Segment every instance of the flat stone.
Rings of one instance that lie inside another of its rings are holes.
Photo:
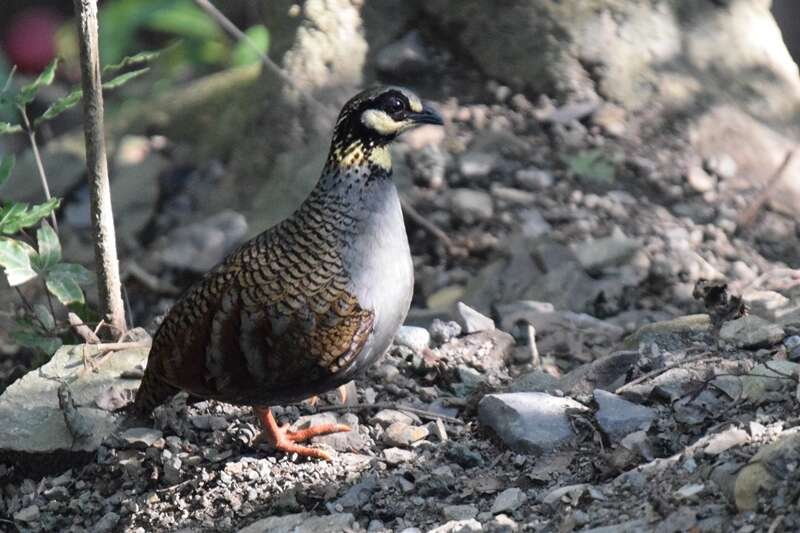
[[[635,254],[642,246],[642,240],[630,238],[620,231],[616,231],[611,236],[582,242],[575,245],[574,250],[576,257],[585,270],[592,271],[611,266],[617,266],[623,264]]]
[[[543,453],[569,443],[575,438],[567,413],[568,409],[585,411],[586,407],[574,400],[549,395],[544,393],[531,392],[525,393],[491,394],[486,396],[479,402],[478,417],[481,424],[490,427],[513,450],[522,453]]]
[[[476,519],[470,519],[466,520],[453,520],[427,531],[427,533],[470,533],[483,531],[482,525]]]
[[[416,453],[415,452],[395,447],[383,449],[383,456],[387,463],[394,465],[413,461],[416,457]]]
[[[138,448],[146,448],[152,446],[157,440],[162,438],[162,432],[157,429],[145,427],[135,427],[126,430],[118,436],[119,438],[131,446]]]
[[[559,388],[559,379],[548,373],[539,370],[535,370],[521,375],[514,379],[509,388],[510,392],[545,392],[552,391]]]
[[[735,427],[731,427],[713,436],[709,441],[703,451],[709,455],[717,455],[731,448],[750,442],[750,436],[745,430]]]
[[[595,415],[597,421],[601,428],[612,440],[617,441],[622,439],[627,435],[636,431],[647,430],[654,419],[656,414],[653,409],[632,403],[613,393],[598,389],[594,391],[594,398],[599,408]]]
[[[40,508],[36,505],[31,505],[22,509],[13,515],[14,519],[21,522],[27,522],[25,523],[35,522],[39,520],[40,512]]]
[[[749,315],[738,319],[724,323],[720,331],[720,338],[740,348],[752,349],[771,346],[781,341],[784,337],[784,330],[779,326],[757,316]]]
[[[471,178],[475,178],[487,176],[492,170],[498,159],[496,154],[485,152],[471,151],[464,154],[459,161],[459,171],[464,177]]]
[[[427,329],[420,327],[403,325],[399,330],[395,338],[396,344],[405,346],[416,352],[420,352],[429,346],[430,340],[430,334]]]
[[[498,514],[508,512],[512,512],[521,506],[528,498],[520,488],[509,488],[498,494],[493,503],[491,509],[491,513]]]
[[[463,188],[456,188],[451,191],[450,202],[450,206],[456,216],[466,222],[489,219],[493,216],[494,210],[492,196],[482,190]]]
[[[281,516],[273,516],[259,520],[239,530],[238,533],[316,533],[320,531],[339,532],[361,530],[351,513],[338,513],[320,516],[309,513],[299,513]]]
[[[554,184],[554,178],[552,173],[536,168],[531,167],[531,168],[520,169],[515,174],[515,179],[520,185],[532,190],[537,191],[548,188]]]
[[[493,331],[495,328],[495,322],[490,318],[462,302],[458,302],[456,310],[458,322],[461,326],[463,333],[470,334],[485,331]]]
[[[478,509],[472,505],[444,505],[442,508],[442,515],[444,519],[449,521],[456,520],[468,520],[476,517],[478,513]]]
[[[703,338],[708,332],[711,324],[707,314],[697,314],[684,316],[671,320],[657,322],[643,326],[633,334],[625,339],[624,346],[629,349],[638,349],[641,344],[649,344],[654,343],[661,348],[667,351],[677,351],[691,345],[693,341]]]
[[[420,419],[415,415],[401,411],[392,409],[382,409],[370,418],[370,424],[378,424],[385,428],[396,422],[402,422],[410,425],[416,423],[421,423]]]
[[[383,441],[392,446],[397,446],[404,447],[427,437],[429,433],[427,428],[423,426],[414,426],[401,422],[395,422],[386,429],[383,435]]]
[[[60,348],[47,364],[29,373],[8,387],[0,398],[0,420],[3,420],[4,431],[0,433],[0,452],[24,452],[29,454],[62,452],[92,452],[118,427],[124,417],[95,407],[95,398],[113,385],[133,389],[138,387],[139,379],[124,379],[119,376],[132,372],[139,366],[146,365],[148,348],[133,348],[116,352],[99,366],[98,372],[83,372],[83,354],[94,355],[98,350],[89,346],[65,346]],[[76,440],[67,427],[58,399],[59,380],[70,382],[70,390],[77,407],[77,413],[89,432],[85,437]]]

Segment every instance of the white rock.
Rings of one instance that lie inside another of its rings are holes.
[[[420,352],[424,349],[429,347],[430,339],[430,334],[427,329],[420,327],[403,325],[399,330],[395,338],[395,342],[399,345],[405,346],[416,352]]]
[[[456,311],[458,316],[458,321],[462,328],[462,332],[469,334],[484,331],[492,331],[496,328],[493,320],[467,305],[462,302],[458,302]]]

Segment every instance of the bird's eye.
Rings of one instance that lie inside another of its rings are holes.
[[[387,111],[392,114],[400,112],[404,109],[404,105],[402,101],[397,97],[391,97],[388,101],[386,107]]]

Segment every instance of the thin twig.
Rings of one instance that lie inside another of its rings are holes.
[[[326,114],[331,110],[327,107],[309,93],[297,85],[291,77],[286,72],[259,49],[255,42],[240,29],[208,0],[194,0],[196,5],[200,8],[220,25],[224,31],[228,33],[233,39],[243,42],[257,54],[265,67],[276,75],[287,84],[303,96],[308,102],[317,107]]]
[[[400,200],[402,209],[408,217],[427,231],[433,236],[445,244],[449,253],[453,253],[458,249],[448,235],[440,228],[417,211],[405,197],[401,196]]]
[[[151,345],[151,340],[141,341],[116,342],[108,343],[89,344],[90,347],[96,348],[100,351],[114,351],[137,348],[149,348]]]
[[[745,211],[741,214],[736,223],[737,233],[748,226],[752,223],[763,206],[775,192],[777,184],[783,179],[786,170],[790,164],[797,150],[793,149],[788,152],[779,166],[768,180],[764,188],[756,197]]]
[[[123,281],[130,277],[143,284],[148,289],[157,293],[169,295],[178,295],[182,291],[167,281],[163,281],[156,276],[147,271],[137,263],[131,260],[126,262],[126,266],[122,275]]]
[[[29,120],[24,106],[20,105],[18,108],[23,121],[23,125],[28,137],[36,164],[45,198],[48,203],[51,199],[51,195],[41,156],[38,147],[35,135],[35,131],[32,126]],[[55,210],[51,214],[51,220],[53,225],[53,229],[58,233],[58,226],[55,214]]]
[[[650,379],[658,376],[672,369],[680,367],[689,364],[703,362],[711,362],[724,359],[720,356],[706,357],[710,352],[704,352],[696,356],[684,359],[680,361],[652,371],[647,373],[632,381],[616,389],[614,394],[619,394],[632,387]]]
[[[403,411],[414,414],[423,418],[434,420],[438,419],[455,424],[464,425],[465,422],[456,418],[440,414],[435,412],[411,407],[400,404],[396,404],[388,402],[383,403],[367,404],[341,405],[325,406],[317,408],[317,411],[324,412],[331,412],[354,411],[378,409],[394,409],[399,411]]]
[[[15,286],[14,288],[19,296],[30,315],[40,324],[44,331],[48,331],[48,329],[42,321],[35,312],[32,305],[24,295],[18,286]]]
[[[2,89],[1,91],[0,89],[0,94],[4,94],[8,89],[10,86],[17,69],[17,65],[13,65],[5,83]]]
[[[76,333],[88,344],[99,344],[100,340],[93,330],[81,320],[75,313],[69,312],[68,315],[68,319],[69,323]]]

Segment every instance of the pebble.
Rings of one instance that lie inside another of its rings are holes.
[[[724,323],[720,331],[720,338],[732,344],[737,347],[749,349],[769,347],[781,341],[784,337],[784,330],[779,326],[754,315],[749,315],[738,319]]]
[[[477,220],[484,220],[489,219],[494,215],[494,210],[492,198],[487,192],[475,189],[459,188],[451,189],[450,206],[454,214],[465,222],[473,222]]]
[[[427,329],[421,327],[411,326],[402,326],[395,337],[395,342],[401,346],[405,346],[416,352],[420,352],[429,346],[431,336]]]
[[[462,302],[458,302],[456,310],[458,321],[464,333],[469,334],[485,331],[493,331],[495,328],[495,322],[490,318]]]
[[[532,168],[519,169],[515,174],[515,179],[518,184],[534,191],[539,191],[551,187],[555,181],[552,173],[536,168]]]
[[[517,488],[509,488],[497,495],[492,505],[491,510],[492,514],[497,514],[507,512],[512,512],[524,504],[527,499],[527,497],[521,489]]]
[[[487,176],[492,170],[497,161],[497,155],[493,153],[479,152],[466,152],[461,158],[459,162],[459,170],[462,175],[467,178],[477,178]]]
[[[397,422],[404,423],[410,425],[416,423],[420,423],[420,419],[415,415],[401,411],[392,409],[383,409],[374,414],[369,420],[371,424],[377,424],[385,428]]]
[[[31,505],[22,509],[13,515],[14,520],[27,523],[34,522],[38,521],[40,516],[40,508],[36,505]]]
[[[120,438],[131,446],[137,448],[146,448],[154,445],[163,435],[161,431],[153,428],[135,427],[125,431],[119,435]]]
[[[597,421],[603,431],[614,441],[619,441],[627,435],[636,431],[647,430],[655,418],[656,413],[653,409],[630,402],[615,394],[597,388],[594,392],[594,398],[599,408],[595,415]]]
[[[112,511],[109,511],[103,515],[97,523],[93,526],[92,531],[98,533],[102,533],[115,531],[120,520],[120,515]]]
[[[453,520],[427,531],[427,533],[464,533],[479,532],[483,531],[481,523],[474,519],[468,519],[466,520]]]
[[[705,193],[712,190],[716,185],[716,179],[710,175],[699,165],[691,165],[687,171],[686,178],[689,186],[695,193]]]
[[[478,513],[478,509],[472,505],[444,505],[442,508],[442,515],[444,519],[449,521],[456,520],[466,520],[475,518]]]
[[[411,31],[399,40],[384,47],[376,54],[375,60],[377,68],[384,72],[395,74],[410,74],[421,71],[429,64],[429,59],[418,32]]]
[[[395,447],[383,449],[383,453],[384,459],[390,464],[395,465],[412,461],[417,457],[415,452]]]
[[[462,334],[462,328],[456,321],[448,321],[446,322],[438,318],[433,320],[430,329],[431,338],[435,344],[440,345],[445,343]]]
[[[427,428],[423,426],[412,426],[403,422],[395,422],[386,429],[383,435],[383,441],[392,446],[406,447],[418,441],[426,438],[429,433]]]
[[[567,415],[567,410],[586,410],[585,406],[568,398],[562,398],[543,393],[542,392],[491,394],[481,400],[478,407],[478,416],[480,423],[493,429],[503,442],[518,453],[540,453],[547,452],[572,441],[575,437],[570,421]]]

